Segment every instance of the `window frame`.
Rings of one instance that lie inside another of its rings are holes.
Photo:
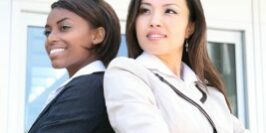
[[[248,120],[248,115],[245,103],[247,103],[246,99],[244,98],[247,96],[246,89],[246,83],[244,82],[246,78],[244,77],[246,76],[244,71],[245,65],[244,63],[245,57],[243,53],[244,49],[244,44],[242,34],[244,34],[240,31],[235,31],[216,29],[208,29],[207,32],[207,41],[210,42],[220,43],[224,43],[235,46],[235,56],[236,80],[237,84],[236,82],[237,106],[237,111],[238,117],[243,123],[247,128]]]

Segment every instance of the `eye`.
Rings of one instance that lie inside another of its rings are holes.
[[[138,12],[140,14],[146,14],[150,13],[150,10],[146,8],[141,7]]]
[[[64,32],[71,28],[70,26],[63,25],[60,27],[60,31]]]
[[[43,33],[47,38],[51,32],[50,30],[45,29]]]
[[[177,14],[177,12],[175,10],[171,9],[167,9],[166,8],[165,13],[170,14]]]

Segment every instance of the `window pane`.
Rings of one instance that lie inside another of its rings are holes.
[[[212,61],[218,70],[221,74],[223,80],[225,84],[227,89],[227,94],[229,99],[230,105],[231,103],[233,113],[236,115],[237,115],[237,93],[236,70],[235,51],[235,45],[233,44],[225,43],[221,43],[209,42],[208,45],[208,52]]]
[[[126,42],[125,35],[126,34],[122,34],[121,37],[121,42],[120,47],[118,52],[118,56],[127,56],[128,55]]]

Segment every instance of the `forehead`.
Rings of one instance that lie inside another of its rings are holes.
[[[151,5],[159,5],[157,6],[161,5],[165,5],[174,4],[181,6],[186,6],[187,4],[186,5],[186,0],[141,0],[141,3],[149,3]]]
[[[47,18],[47,22],[52,21],[57,21],[62,19],[65,18],[72,20],[82,20],[82,18],[78,15],[73,12],[66,9],[60,8],[55,8],[53,9],[52,9]]]

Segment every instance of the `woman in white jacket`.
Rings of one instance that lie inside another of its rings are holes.
[[[236,117],[231,114],[230,108],[225,93],[224,86],[217,71],[209,59],[206,48],[206,24],[204,15],[200,0],[131,0],[129,8],[127,21],[126,34],[129,56],[134,59],[124,58],[118,58],[112,61],[105,74],[104,83],[104,91],[109,118],[112,126],[117,133],[218,133],[240,133],[244,132],[244,128]]]

